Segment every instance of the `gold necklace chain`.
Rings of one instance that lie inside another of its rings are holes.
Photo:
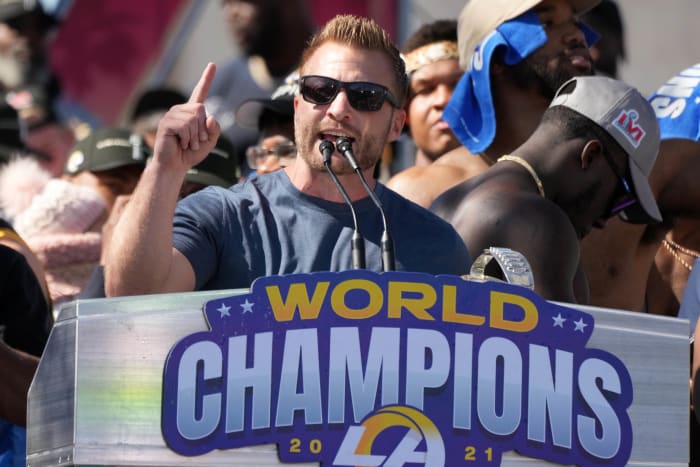
[[[662,243],[664,246],[677,261],[681,263],[684,267],[690,271],[693,269],[693,265],[685,261],[678,253],[679,252],[683,253],[689,256],[696,258],[700,258],[700,253],[690,249],[686,248],[671,240],[665,238]]]
[[[514,162],[520,165],[527,170],[535,182],[538,190],[540,194],[543,198],[546,198],[545,192],[541,180],[537,174],[532,166],[524,159],[520,157],[511,155],[502,155],[496,162],[505,161],[509,161]]]

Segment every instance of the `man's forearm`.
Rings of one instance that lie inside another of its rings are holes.
[[[187,103],[173,106],[160,120],[154,145],[154,153],[144,172],[113,233],[105,262],[105,287],[107,296],[114,296],[191,290],[194,286],[194,274],[188,261],[172,248],[173,219],[174,211],[185,175],[189,169],[204,160],[213,149],[220,134],[220,127],[213,116],[207,116],[204,102],[217,69],[213,63],[209,63],[204,70]]]
[[[146,168],[138,185],[116,226],[109,244],[106,249],[107,253],[105,264],[105,287],[107,296],[122,296],[164,292],[171,271],[172,253],[172,222],[179,191],[184,174],[168,173],[153,163]]]

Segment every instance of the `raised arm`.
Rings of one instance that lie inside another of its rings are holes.
[[[188,260],[172,246],[174,212],[180,189],[189,168],[203,160],[214,147],[220,133],[220,127],[212,115],[207,117],[203,103],[207,95],[215,74],[215,66],[211,62],[204,70],[187,103],[172,107],[159,123],[153,155],[142,175],[138,185],[117,224],[110,242],[106,249],[105,274],[106,296],[117,296],[194,290],[195,284],[194,272]]]

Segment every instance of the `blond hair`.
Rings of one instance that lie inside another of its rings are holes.
[[[335,42],[362,49],[382,52],[390,61],[394,75],[393,80],[396,87],[396,96],[401,108],[404,104],[408,90],[408,80],[404,62],[397,48],[390,38],[387,32],[372,19],[350,15],[337,15],[327,23],[318,33],[313,36],[302,55],[299,69],[303,71],[304,65],[320,46],[327,42]]]

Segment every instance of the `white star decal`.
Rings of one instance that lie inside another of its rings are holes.
[[[248,313],[252,313],[253,311],[253,307],[254,303],[249,302],[247,298],[246,298],[245,302],[240,305],[242,308],[242,312],[243,314]]]
[[[216,310],[220,313],[220,318],[222,318],[225,316],[230,316],[229,310],[232,307],[226,306],[223,302],[220,307]]]
[[[574,324],[575,324],[575,328],[574,331],[579,331],[582,333],[584,333],[584,328],[588,326],[589,325],[583,322],[583,318],[580,318],[579,321],[575,321]]]
[[[553,325],[554,327],[558,327],[563,328],[563,324],[567,319],[562,317],[560,312],[557,316],[553,317],[552,318],[554,322]]]

